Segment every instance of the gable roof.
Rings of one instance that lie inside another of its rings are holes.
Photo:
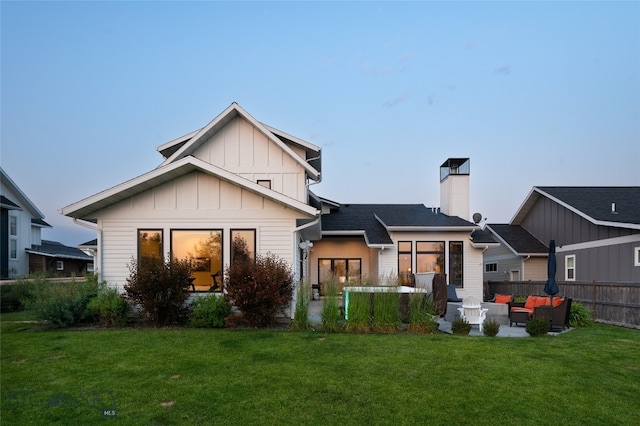
[[[32,248],[25,251],[28,253],[49,257],[93,261],[93,257],[88,255],[77,248],[66,246],[58,242],[46,240],[42,240],[40,246],[32,246]]]
[[[548,247],[519,225],[499,224],[487,224],[484,228],[489,230],[503,244],[516,255],[521,256],[548,256]]]
[[[100,210],[118,202],[196,170],[214,176],[238,186],[285,206],[309,215],[315,216],[318,212],[312,207],[258,184],[243,178],[235,174],[191,156],[187,156],[163,166],[73,204],[60,209],[61,214],[75,218],[95,222],[97,218],[93,215]]]
[[[26,208],[31,215],[33,219],[44,219],[44,215],[26,195],[22,191],[14,181],[8,176],[4,170],[0,166],[0,179],[3,185],[7,187],[11,194],[16,200],[15,202],[2,194],[2,207],[5,208],[15,210],[20,210],[24,209],[19,204]]]
[[[322,234],[329,236],[345,236],[354,235],[363,236],[369,246],[392,246],[393,242],[388,232],[401,231],[412,231],[417,232],[432,231],[470,231],[477,230],[478,226],[461,218],[442,214],[439,210],[428,208],[421,204],[341,204],[336,208],[331,210],[331,213],[322,215]]]
[[[523,203],[517,211],[510,223],[514,225],[519,225],[540,197],[546,197],[596,225],[640,229],[640,187],[576,187],[544,186],[538,187],[534,186]],[[615,211],[612,210],[612,203],[615,203]]]
[[[276,129],[265,125],[258,121],[236,103],[234,102],[203,128],[174,140],[157,148],[164,156],[168,155],[159,167],[164,166],[192,154],[199,147],[235,117],[240,116],[249,122],[273,143],[304,168],[310,177],[316,181],[320,181],[320,148],[314,145]],[[310,159],[300,157],[294,150],[290,148],[289,144],[293,144],[305,149],[306,155],[311,155]]]

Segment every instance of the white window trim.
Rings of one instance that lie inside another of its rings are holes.
[[[576,256],[574,255],[568,255],[566,256],[565,257],[565,281],[575,281],[576,279]],[[573,259],[573,266],[572,268],[573,272],[573,278],[569,278],[569,272],[568,261],[569,259]]]
[[[634,247],[634,266],[640,266],[640,247]]]
[[[485,264],[485,273],[497,273],[498,269],[497,268],[497,262],[489,262]],[[495,270],[489,270],[489,266],[491,265],[495,265]]]
[[[64,269],[64,262],[60,260],[56,261],[56,270],[61,271],[65,270]]]

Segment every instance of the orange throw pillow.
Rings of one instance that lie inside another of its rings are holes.
[[[510,302],[513,296],[509,295],[496,294],[495,297],[495,303],[506,304]]]
[[[557,307],[561,305],[564,302],[564,298],[557,297],[557,298],[554,297],[552,301],[552,305],[553,307]]]

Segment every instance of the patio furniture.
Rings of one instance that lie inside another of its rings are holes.
[[[455,285],[449,285],[451,284],[447,285],[447,301],[450,302],[462,302],[463,300],[458,297],[457,294]]]
[[[549,318],[551,322],[551,330],[557,329],[566,330],[569,326],[570,314],[572,299],[570,298],[559,298],[554,297],[551,306],[547,305],[534,308],[533,316],[540,316]]]
[[[477,324],[481,333],[482,331],[484,322],[486,318],[486,314],[489,309],[482,308],[480,300],[470,296],[463,298],[462,305],[459,309],[461,318],[465,320],[470,324]]]
[[[210,287],[208,291],[211,292],[222,291],[222,286],[220,282],[219,284],[217,278],[222,278],[222,271],[215,272],[217,273],[211,275],[213,282],[212,286]]]

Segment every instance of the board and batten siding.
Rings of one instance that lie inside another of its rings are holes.
[[[219,131],[201,145],[194,153],[195,157],[254,182],[261,180],[271,180],[271,189],[297,200],[306,203],[306,173],[303,167],[244,118],[237,116],[230,121]],[[291,147],[303,159],[306,155],[301,148]]]
[[[256,250],[258,254],[272,253],[282,258],[295,269],[297,265],[294,248],[296,219],[307,218],[305,215],[202,172],[193,172],[116,203],[98,213],[99,234],[98,241],[100,259],[95,266],[101,269],[101,278],[111,285],[122,288],[129,274],[128,264],[137,257],[138,229],[163,229],[163,251],[166,255],[170,250],[170,230],[175,229],[218,229],[223,231],[223,264],[228,266],[230,259],[230,229],[256,229]]]

